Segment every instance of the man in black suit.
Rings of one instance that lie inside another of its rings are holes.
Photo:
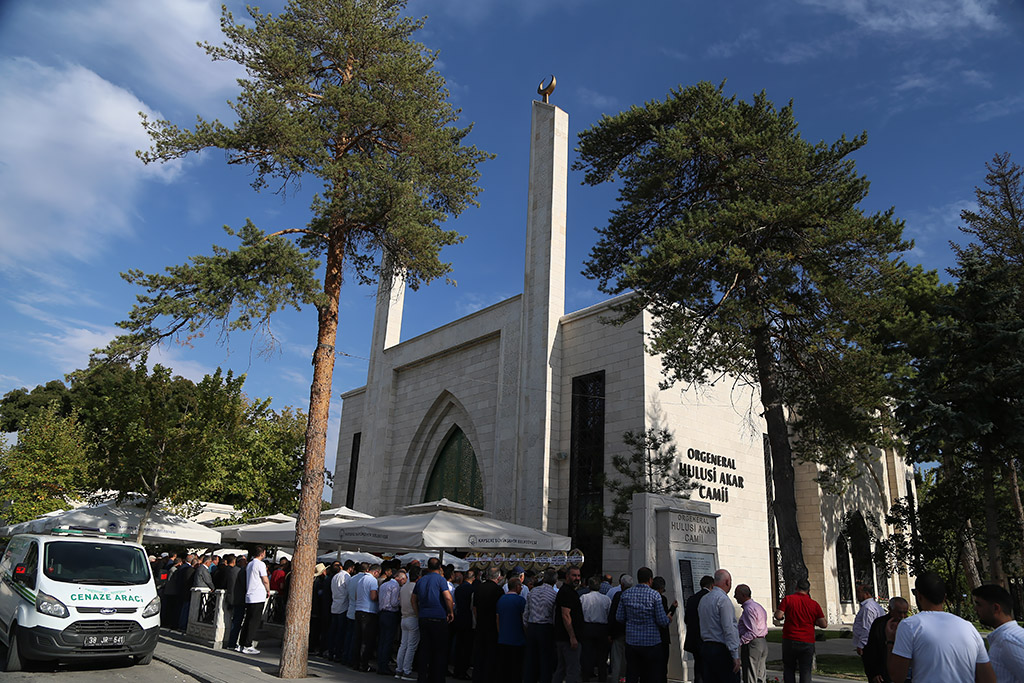
[[[875,619],[870,626],[868,639],[861,655],[864,669],[869,683],[893,683],[887,672],[887,662],[889,651],[887,647],[886,625],[893,619],[898,623],[908,616],[909,604],[907,600],[901,597],[894,597],[889,600],[889,612]]]
[[[715,584],[712,576],[705,575],[701,578],[699,583],[701,590],[687,599],[684,609],[684,617],[685,633],[683,649],[691,654],[694,660],[694,683],[699,683],[703,680],[701,654],[702,644],[700,622],[698,611],[698,607],[702,598],[709,593],[711,588]]]

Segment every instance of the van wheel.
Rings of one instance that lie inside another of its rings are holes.
[[[4,670],[7,672],[15,672],[22,671],[23,665],[19,650],[17,632],[13,625],[8,635],[9,642],[4,659]]]
[[[152,661],[154,654],[152,651],[144,655],[134,657],[134,664],[138,666],[142,666],[149,665]]]

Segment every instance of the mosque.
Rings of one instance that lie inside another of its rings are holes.
[[[569,133],[567,112],[546,102],[532,102],[525,271],[523,293],[410,339],[400,339],[405,284],[399,279],[381,284],[377,297],[366,385],[344,393],[332,505],[345,505],[376,515],[392,513],[403,506],[444,497],[487,510],[496,518],[569,535],[585,555],[588,571],[629,572],[629,551],[604,534],[601,515],[611,512],[611,498],[601,482],[615,475],[611,458],[628,452],[622,433],[658,427],[673,433],[681,467],[697,484],[690,498],[709,503],[718,520],[719,563],[732,572],[735,582],[749,584],[757,601],[775,606],[781,598],[781,560],[772,512],[771,465],[757,391],[744,384],[724,382],[687,389],[661,389],[662,360],[645,352],[643,333],[651,328],[652,319],[646,313],[619,327],[607,323],[622,296],[570,313],[565,312],[566,224]],[[825,494],[815,481],[816,465],[798,464],[795,472],[799,522],[813,593],[832,623],[851,622],[856,610],[853,580],[873,581],[878,596],[910,595],[908,574],[889,575],[871,559],[875,543],[890,532],[883,517],[893,501],[914,491],[912,471],[894,452],[878,452],[875,464],[840,497]]]

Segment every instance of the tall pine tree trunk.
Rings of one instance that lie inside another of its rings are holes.
[[[964,528],[957,533],[961,548],[960,559],[968,584],[968,589],[972,590],[982,585],[981,579],[978,568],[980,561],[976,543],[974,539],[973,526],[971,519],[967,517]]]
[[[965,520],[964,526],[957,531],[957,539],[959,547],[959,559],[967,581],[969,591],[979,587],[982,583],[978,568],[980,561],[976,543],[974,537],[973,523],[968,515]],[[960,471],[952,456],[947,453],[942,458],[940,474],[944,480],[948,480]]]
[[[982,462],[984,489],[986,536],[987,553],[989,566],[988,571],[990,581],[1006,588],[1007,584],[1002,564],[998,512],[996,506],[994,464],[990,453],[982,453]]]
[[[154,507],[157,501],[156,498],[156,491],[147,496],[144,510],[140,518],[135,542],[142,545],[146,526],[151,516]]]
[[[1018,531],[1022,536],[1022,541],[1024,541],[1024,505],[1022,503],[1017,473],[1017,458],[1011,458],[1008,464],[1008,470],[1011,495],[1018,527]],[[1024,542],[1022,542],[1021,548],[1021,552],[1024,553]]]
[[[787,594],[796,590],[796,582],[809,574],[802,554],[802,540],[798,526],[795,493],[795,475],[787,423],[780,393],[774,379],[774,370],[768,330],[762,327],[754,332],[754,348],[762,403],[764,407],[771,453],[774,500],[773,506],[783,564],[782,568]]]
[[[313,381],[311,386],[309,415],[305,441],[305,458],[296,528],[296,537],[286,614],[279,673],[281,678],[305,678],[307,674],[308,643],[314,566],[316,562],[321,504],[324,485],[324,465],[338,321],[338,310],[346,244],[346,236],[342,229],[331,230],[324,284],[325,303],[318,308],[318,343],[313,356]]]

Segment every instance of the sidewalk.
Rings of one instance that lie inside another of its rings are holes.
[[[266,683],[280,680],[277,676],[281,651],[280,646],[272,642],[260,646],[261,653],[257,655],[245,655],[233,650],[211,648],[191,642],[176,632],[161,631],[159,642],[155,652],[155,658],[205,683],[227,683],[259,681]],[[387,679],[375,675],[356,672],[341,665],[316,657],[309,657],[307,677],[315,677],[322,680],[351,683]]]
[[[279,668],[280,647],[274,645],[272,641],[263,646],[259,655],[244,655],[233,650],[214,649],[193,643],[174,632],[162,631],[155,654],[155,658],[205,683],[227,683],[259,681],[265,683],[280,681],[276,674]],[[336,681],[344,683],[367,683],[373,681],[396,680],[390,677],[380,677],[372,673],[360,673],[338,664],[311,656],[308,661],[308,676],[325,681]],[[849,683],[848,680],[814,676],[815,683]],[[771,683],[777,678],[782,681],[782,672],[768,671],[767,680]]]

